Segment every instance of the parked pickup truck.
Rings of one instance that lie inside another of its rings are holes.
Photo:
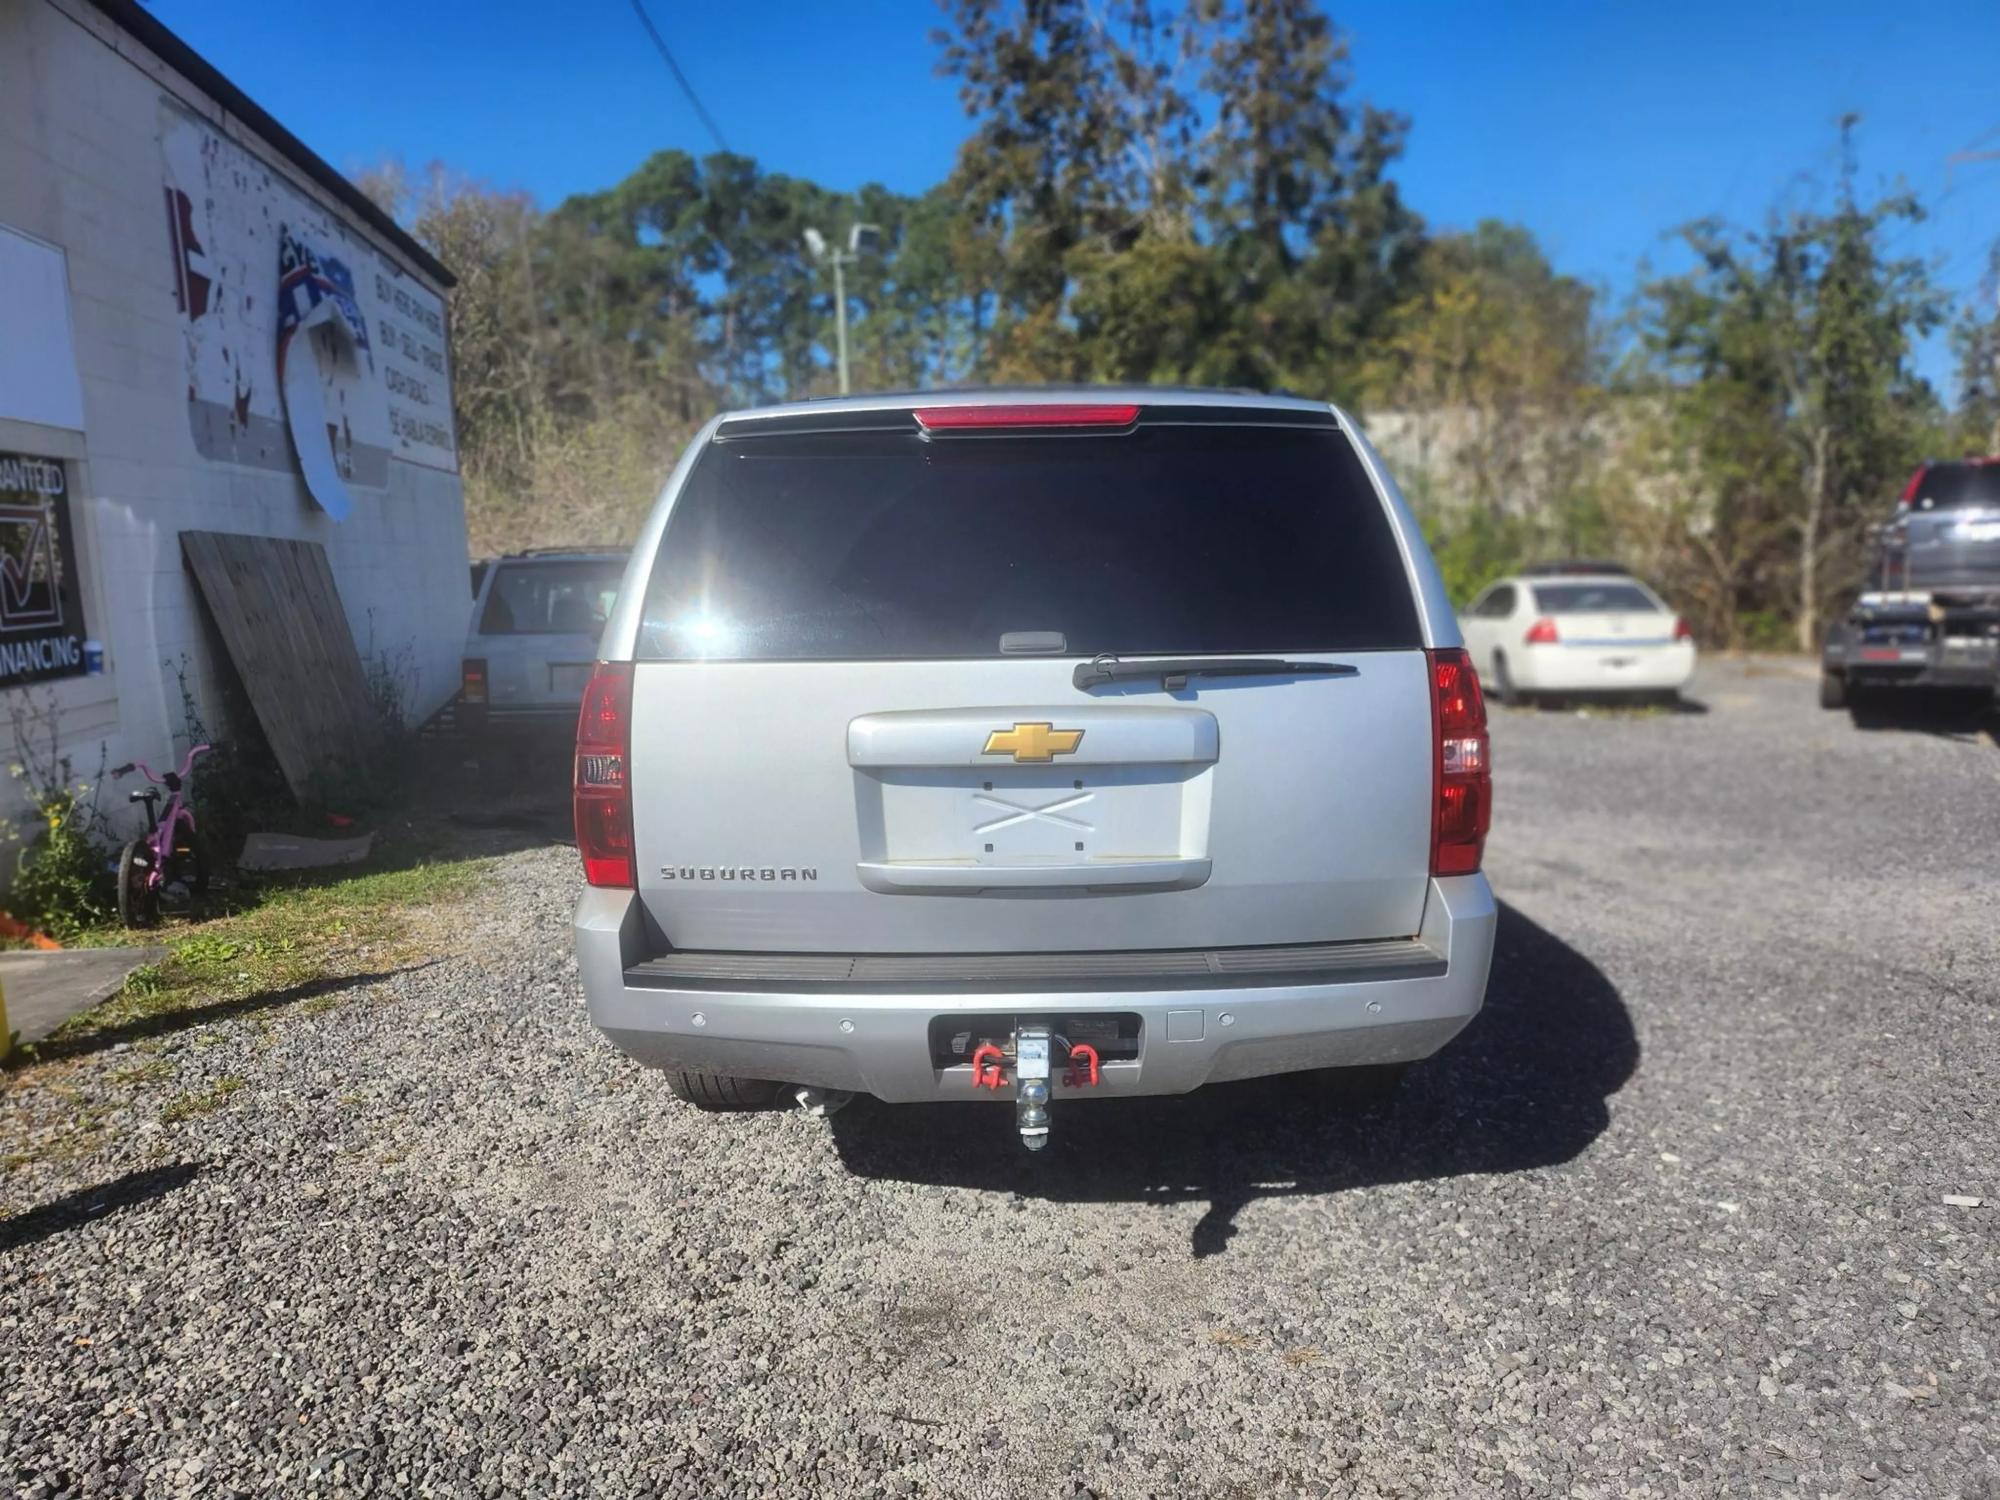
[[[1046,1141],[1051,1102],[1084,1095],[1171,1094],[1216,1081],[1337,1068],[1380,1088],[1452,1039],[1481,1008],[1495,932],[1496,904],[1480,869],[1490,798],[1486,714],[1450,603],[1413,519],[1369,444],[1338,410],[1303,400],[1148,388],[854,397],[737,413],[712,421],[683,455],[633,553],[583,699],[576,746],[575,817],[587,885],[574,916],[581,983],[595,1024],[697,1106],[753,1107],[803,1085],[809,1102],[864,1090],[886,1101],[1011,1099],[1027,1146]]]
[[[1877,554],[1862,592],[1848,611],[1829,629],[1823,652],[1820,700],[1823,707],[1864,715],[1894,694],[1922,691],[1994,694],[2000,687],[2000,457],[1924,464],[1914,474],[1892,519],[1879,529]]]

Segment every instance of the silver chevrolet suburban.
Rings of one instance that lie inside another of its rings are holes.
[[[740,412],[711,421],[680,459],[631,558],[583,700],[575,752],[574,817],[587,883],[574,920],[581,979],[594,1024],[692,1104],[723,1109],[865,1091],[887,1101],[1010,1099],[1029,1147],[1047,1139],[1051,1104],[1072,1096],[1179,1093],[1209,1082],[1335,1067],[1382,1082],[1449,1042],[1482,1005],[1497,912],[1480,864],[1490,807],[1489,750],[1481,693],[1431,557],[1382,462],[1346,415],[1320,402],[1212,391],[1090,388],[861,396]]]

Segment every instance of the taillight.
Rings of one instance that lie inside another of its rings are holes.
[[[1556,623],[1552,618],[1544,617],[1535,621],[1525,634],[1524,643],[1529,645],[1559,643]]]
[[[1929,466],[1927,462],[1918,466],[1913,472],[1899,498],[1899,509],[1907,509],[1917,497],[1920,486]]]
[[[629,754],[633,669],[630,663],[597,663],[584,693],[577,726],[573,798],[576,839],[588,884],[599,887],[636,888]]]
[[[1040,403],[1032,404],[972,405],[917,408],[912,415],[925,431],[973,431],[1018,428],[1126,427],[1136,422],[1140,408],[1136,404],[1112,403]]]
[[[488,684],[487,663],[485,659],[466,658],[462,660],[462,678],[461,697],[466,703],[485,704],[488,700]]]
[[[1684,641],[1692,642],[1694,638],[1694,633],[1686,620],[1682,617],[1676,617],[1673,630],[1673,638],[1675,642]]]
[[[1490,745],[1482,693],[1469,656],[1462,648],[1428,651],[1433,693],[1435,799],[1433,813],[1431,873],[1438,876],[1470,874],[1479,871],[1491,813]]]

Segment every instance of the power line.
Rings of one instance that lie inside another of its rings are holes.
[[[642,0],[631,0],[632,7],[659,53],[702,123],[722,151],[728,152],[730,148],[716,123],[701,101],[648,13]]]

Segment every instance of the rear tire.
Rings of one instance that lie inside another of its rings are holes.
[[[677,1098],[705,1112],[738,1112],[770,1108],[776,1101],[781,1085],[776,1081],[748,1079],[680,1070],[668,1070],[666,1076],[669,1088]]]
[[[1493,659],[1495,695],[1503,705],[1510,707],[1531,707],[1531,697],[1515,685],[1509,672],[1504,654],[1496,652]]]
[[[124,846],[120,857],[117,884],[117,902],[121,922],[126,928],[135,929],[156,925],[159,919],[158,891],[148,883],[153,854],[151,847],[143,841],[135,840]]]
[[[1849,697],[1847,681],[1844,674],[1823,670],[1819,684],[1819,706],[1826,710],[1838,710],[1848,706]]]
[[[1888,719],[1888,692],[1907,692],[1907,689],[1886,689],[1875,686],[1867,687],[1849,686],[1846,695],[1846,706],[1852,722],[1856,727],[1870,729],[1882,727]]]
[[[209,874],[202,846],[198,840],[191,842],[185,851],[178,854],[169,870],[169,880],[162,883],[179,883],[189,901],[199,900],[208,890]]]

